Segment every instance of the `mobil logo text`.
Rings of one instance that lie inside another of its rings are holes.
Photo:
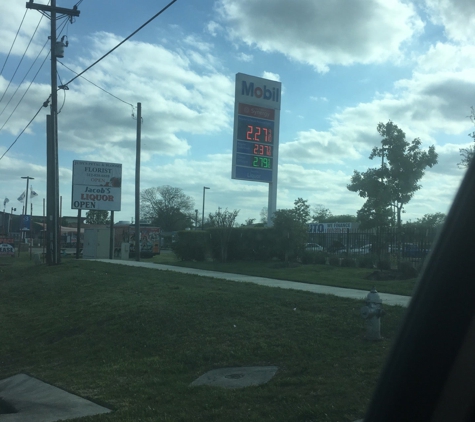
[[[264,84],[263,86],[259,86],[253,82],[248,82],[243,79],[241,89],[241,95],[251,97],[255,97],[259,99],[262,99],[277,102],[277,104],[280,100],[280,89],[275,87],[269,88]]]

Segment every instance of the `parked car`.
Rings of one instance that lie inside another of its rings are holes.
[[[305,246],[305,250],[308,251],[323,251],[323,247],[320,245],[316,243],[307,243]]]
[[[331,245],[327,248],[327,251],[331,253],[338,253],[336,254],[344,253],[347,251],[347,247],[341,242],[337,240],[334,240]]]
[[[387,248],[389,253],[398,254],[400,253],[402,257],[407,257],[418,258],[423,257],[429,253],[429,249],[421,249],[419,245],[412,243],[403,243],[400,245],[391,245]]]
[[[350,249],[350,254],[370,254],[372,251],[372,244],[367,244],[360,247]]]

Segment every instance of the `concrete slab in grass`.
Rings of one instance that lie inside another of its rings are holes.
[[[19,374],[0,381],[0,397],[7,403],[16,410],[16,413],[0,414],[0,422],[51,422],[61,420],[65,420],[87,416],[111,412],[111,410],[34,378],[24,374]]]
[[[275,374],[277,372],[278,368],[274,366],[240,367],[224,368],[212,370],[202,375],[190,384],[191,387],[206,385],[233,389],[259,385],[267,383]]]

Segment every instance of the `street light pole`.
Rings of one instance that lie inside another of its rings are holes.
[[[195,209],[195,230],[199,229],[197,227],[198,212],[198,209]]]
[[[204,228],[204,218],[205,202],[205,190],[211,188],[204,186],[203,189],[203,200],[202,217],[202,231]]]

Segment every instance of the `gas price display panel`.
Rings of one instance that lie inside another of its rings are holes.
[[[272,182],[272,175],[274,151],[274,110],[245,104],[238,103],[238,111],[236,133],[236,145],[235,158],[236,178],[241,179],[268,182]]]

